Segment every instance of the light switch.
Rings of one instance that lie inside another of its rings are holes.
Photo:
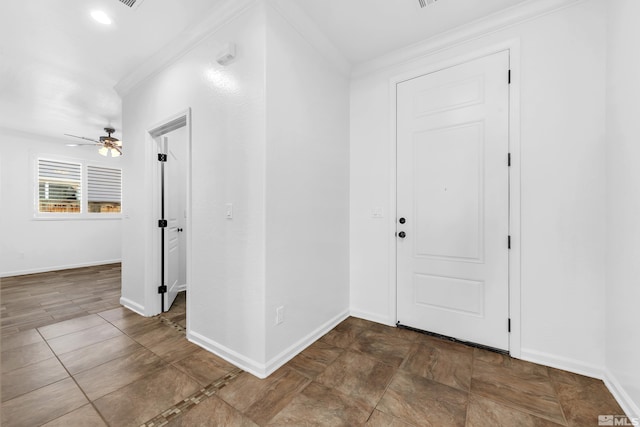
[[[233,218],[233,207],[232,203],[226,203],[225,206],[225,218],[229,219]]]

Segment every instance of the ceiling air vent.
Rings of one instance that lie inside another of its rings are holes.
[[[420,7],[423,8],[434,3],[439,0],[418,0],[419,2]],[[119,0],[122,1],[124,0]]]
[[[127,6],[131,8],[135,8],[139,7],[143,0],[118,0],[118,1]]]

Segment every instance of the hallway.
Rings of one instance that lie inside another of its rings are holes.
[[[2,426],[96,426],[291,425],[448,426],[597,426],[599,415],[622,415],[622,411],[601,381],[534,364],[406,330],[386,326],[350,317],[265,380],[260,380],[184,339],[186,301],[183,292],[169,314],[146,319],[122,307],[108,308],[116,285],[114,265],[2,279]],[[72,318],[60,321],[43,309],[52,300],[67,301],[59,311]],[[84,303],[71,298],[72,284],[88,298]]]

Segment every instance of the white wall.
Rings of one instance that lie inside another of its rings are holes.
[[[267,102],[266,205],[266,279],[267,285],[265,318],[268,367],[272,369],[306,345],[310,344],[349,313],[349,272],[348,233],[349,204],[348,147],[349,93],[348,78],[331,65],[275,10],[267,7],[266,98]],[[275,325],[276,307],[285,307],[285,322]]]
[[[124,134],[131,146],[126,159],[135,185],[125,188],[125,202],[129,205],[123,225],[123,303],[150,316],[159,310],[159,297],[154,289],[151,253],[157,213],[153,213],[150,175],[153,160],[147,131],[167,118],[190,107],[192,112],[191,136],[192,224],[186,231],[191,237],[191,268],[187,293],[188,319],[188,337],[250,369],[264,362],[264,179],[265,163],[264,15],[260,8],[253,8],[220,28],[168,67],[140,84],[123,98]],[[237,59],[224,68],[215,62],[216,55],[228,41],[237,43]],[[234,219],[225,219],[224,203],[233,203]]]
[[[0,130],[0,277],[32,273],[108,263],[119,262],[121,255],[121,220],[114,219],[35,220],[36,162],[38,156],[61,159],[90,161],[98,165],[121,167],[121,161],[117,158],[106,159],[98,154],[94,148],[74,147],[67,147],[62,139],[53,141],[44,137],[4,129]]]
[[[637,162],[640,157],[640,125],[638,103],[640,96],[640,53],[638,49],[640,4],[637,0],[616,0],[607,2],[609,10],[608,23],[607,151],[607,209],[607,225],[606,338],[606,364],[610,378],[619,394],[627,403],[626,408],[628,415],[640,418],[640,349],[638,313],[640,298],[640,287],[637,282],[640,275],[640,191],[640,169]]]
[[[351,263],[351,308],[355,315],[390,324],[395,323],[393,300],[395,286],[390,263],[390,237],[395,231],[391,225],[395,213],[390,211],[392,193],[390,159],[392,147],[390,78],[473,53],[515,39],[520,43],[520,63],[515,65],[520,86],[521,200],[521,255],[522,317],[520,325],[523,357],[585,373],[599,373],[604,361],[604,315],[603,310],[605,266],[605,167],[604,163],[606,42],[605,2],[590,0],[469,41],[433,54],[353,78],[351,85],[351,161],[350,165],[351,193],[350,251]],[[373,219],[369,212],[376,207],[383,207],[385,219]]]
[[[142,83],[124,97],[124,135],[136,147],[128,151],[127,161],[138,184],[125,190],[125,200],[130,206],[124,222],[123,261],[123,303],[148,315],[157,313],[159,306],[155,290],[151,241],[157,231],[152,204],[152,141],[145,133],[164,119],[191,107],[191,181],[191,227],[186,230],[191,240],[187,294],[188,338],[259,376],[267,375],[348,315],[348,80],[326,64],[310,45],[264,2],[256,2],[251,8],[217,30],[166,69]],[[214,62],[216,54],[228,41],[237,44],[237,58],[225,68]],[[285,323],[275,326],[275,307],[285,306]],[[233,219],[225,218],[225,203],[233,203]]]

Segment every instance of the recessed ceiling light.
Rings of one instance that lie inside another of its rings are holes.
[[[98,22],[105,25],[109,25],[113,22],[112,21],[108,15],[106,15],[106,13],[102,11],[96,10],[97,11],[92,11],[91,14],[92,18]]]

